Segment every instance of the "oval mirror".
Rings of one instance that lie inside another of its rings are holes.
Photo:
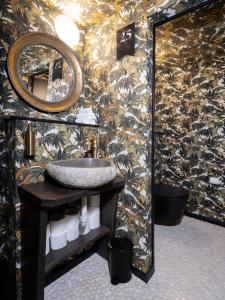
[[[41,33],[29,33],[22,36],[14,43],[10,49],[8,59],[8,69],[10,78],[13,85],[16,90],[24,100],[34,107],[43,111],[52,112],[57,112],[65,110],[74,105],[79,97],[82,89],[82,73],[78,62],[74,54],[70,48],[60,40],[52,35]]]

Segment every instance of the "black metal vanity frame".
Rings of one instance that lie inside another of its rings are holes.
[[[22,233],[22,277],[23,281],[22,286],[23,299],[36,300],[44,299],[44,287],[65,273],[91,255],[96,252],[103,257],[107,258],[107,242],[114,234],[117,205],[119,192],[124,188],[125,180],[120,177],[116,177],[114,181],[100,188],[87,190],[79,189],[73,189],[60,186],[51,181],[42,182],[23,185],[19,186],[19,194],[24,206],[21,213]],[[57,250],[51,250],[47,256],[45,255],[46,237],[46,230],[48,222],[48,214],[51,209],[63,207],[67,204],[81,200],[82,197],[86,197],[100,193],[101,200],[100,203],[100,215],[101,225],[99,228],[92,230],[87,234],[79,237],[75,240],[67,244],[64,248]]]

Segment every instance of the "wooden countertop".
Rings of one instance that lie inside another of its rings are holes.
[[[95,189],[76,189],[64,187],[57,183],[52,181],[48,181],[28,184],[24,184],[19,187],[19,195],[23,201],[28,201],[33,203],[41,207],[46,208],[53,208],[61,205],[79,200],[83,197],[86,197],[94,194],[99,193],[118,188],[121,189],[125,186],[125,182],[124,178],[117,176],[112,182],[108,184]]]

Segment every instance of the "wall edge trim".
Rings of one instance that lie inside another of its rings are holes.
[[[90,124],[80,123],[73,121],[69,121],[58,119],[36,118],[38,117],[23,116],[5,115],[0,115],[0,120],[5,121],[18,120],[36,122],[54,123],[60,124],[71,125],[73,125],[87,127],[99,128],[99,125],[95,124]]]
[[[132,271],[134,275],[146,283],[148,283],[148,282],[153,275],[155,271],[155,268],[153,264],[148,271],[149,272],[145,273],[142,271],[133,266],[132,267]]]
[[[199,215],[185,211],[184,214],[184,215],[192,218],[197,219],[201,221],[207,222],[218,226],[225,227],[225,223],[220,222],[216,220],[211,219],[207,217]]]

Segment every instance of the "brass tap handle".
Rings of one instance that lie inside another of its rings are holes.
[[[35,156],[35,140],[36,142],[35,132],[34,132],[32,127],[30,123],[29,122],[24,136],[25,152],[25,157],[30,158],[34,158]]]

